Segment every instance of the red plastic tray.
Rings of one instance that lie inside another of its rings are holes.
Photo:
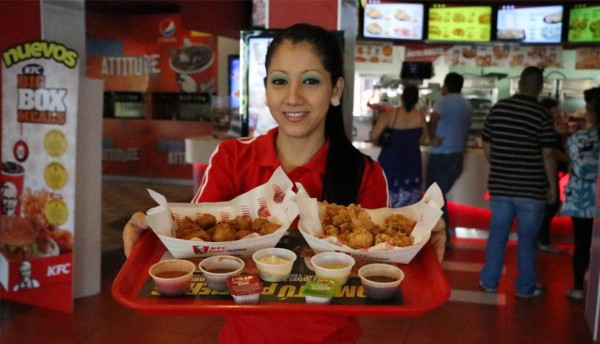
[[[148,271],[149,267],[160,259],[165,251],[165,247],[153,233],[147,233],[142,236],[134,247],[130,256],[125,263],[114,281],[112,287],[112,294],[115,300],[125,306],[147,314],[160,314],[164,315],[183,314],[239,315],[246,314],[268,314],[284,312],[288,314],[321,314],[367,316],[414,316],[422,314],[445,303],[450,296],[450,286],[431,245],[426,245],[410,263],[397,265],[405,272],[405,278],[401,285],[402,305],[393,304],[363,305],[343,305],[337,304],[325,305],[298,303],[268,302],[252,305],[237,305],[232,298],[228,300],[217,300],[156,297],[138,297],[140,291],[149,278]]]

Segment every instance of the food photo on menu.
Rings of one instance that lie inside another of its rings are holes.
[[[591,42],[600,42],[600,4],[594,5],[582,4],[578,4],[569,10],[568,43]]]
[[[491,6],[470,6],[447,4],[434,4],[429,8],[428,15],[428,35],[427,39],[431,41],[454,41],[477,42],[487,42],[491,41],[491,20],[492,10]]]
[[[563,5],[557,5],[537,6],[513,5],[504,5],[497,10],[496,31],[496,38],[500,41],[510,41],[526,43],[561,43],[562,33]]]
[[[423,40],[423,34],[424,10],[424,4],[390,1],[369,1],[365,6],[362,17],[363,23],[363,36],[370,38],[378,38],[408,40]]]

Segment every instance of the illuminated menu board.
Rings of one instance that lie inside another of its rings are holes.
[[[435,41],[454,41],[477,42],[487,42],[491,41],[491,24],[492,6],[468,6],[448,4],[434,4],[429,7],[428,14],[428,40]]]
[[[560,43],[562,38],[563,5],[539,6],[526,6],[504,5],[497,10],[496,31],[496,40],[501,41],[512,41],[526,43]]]
[[[409,40],[423,40],[424,4],[399,2],[391,1],[387,2],[383,1],[374,1],[366,4],[363,16],[363,37],[388,39]]]
[[[600,5],[587,5],[584,4],[580,5],[575,5],[570,9],[568,32],[568,43],[587,42],[600,42]]]

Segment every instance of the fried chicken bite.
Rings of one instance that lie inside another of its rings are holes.
[[[386,227],[394,230],[398,232],[399,231],[404,233],[410,235],[412,231],[415,226],[416,222],[411,220],[408,218],[400,214],[396,214],[389,216],[385,219]]]
[[[240,216],[236,216],[233,220],[228,221],[229,224],[234,227],[234,229],[238,231],[241,230],[253,230],[253,222],[251,218],[252,217],[239,215]]]
[[[348,246],[354,249],[369,248],[373,246],[373,234],[367,230],[360,230],[352,232],[348,236]]]
[[[262,218],[257,218],[253,220],[252,225],[252,230],[259,233],[261,236],[270,234],[274,232],[282,226],[270,222],[266,219]]]
[[[386,242],[390,244],[395,246],[402,247],[411,246],[413,243],[413,239],[410,237],[403,234],[405,233],[397,233],[396,235],[380,234],[376,235],[375,240],[375,244],[378,244]]]
[[[253,231],[247,230],[241,230],[236,232],[236,237],[238,240],[243,238],[249,235],[254,233]]]
[[[205,213],[197,217],[194,222],[203,229],[205,230],[210,228],[216,225],[217,221],[216,217],[211,214]]]
[[[320,217],[323,229],[323,237],[335,236],[341,243],[354,249],[369,248],[377,244],[386,242],[392,245],[403,247],[413,245],[413,239],[409,236],[415,226],[416,222],[400,214],[389,215],[385,220],[385,225],[381,226],[374,224],[368,213],[358,205],[351,204],[346,207],[331,203],[324,202],[321,210]]]
[[[185,217],[181,222],[175,234],[176,238],[182,239],[189,240],[193,238],[201,238],[203,241],[202,237],[209,237],[204,235],[200,231],[204,232],[204,230],[198,226],[190,217]],[[210,240],[210,238],[207,239]]]
[[[215,225],[213,228],[214,231],[211,236],[212,241],[218,242],[233,241],[237,239],[236,232],[230,224],[225,222],[223,222]]]

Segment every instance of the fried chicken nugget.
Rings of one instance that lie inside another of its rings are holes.
[[[236,232],[230,224],[225,222],[223,222],[215,225],[213,228],[214,231],[211,236],[212,241],[219,242],[232,241],[236,240]]]
[[[261,236],[270,234],[274,232],[282,226],[280,225],[269,222],[267,219],[261,218],[257,218],[252,221],[252,230],[259,233]]]
[[[352,232],[348,236],[348,246],[354,249],[369,248],[373,246],[373,242],[374,238],[372,233],[366,230],[360,230]]]
[[[402,247],[410,246],[413,244],[413,240],[411,237],[407,236],[402,233],[397,233],[397,234],[393,236],[386,234],[380,234],[376,235],[375,240],[375,244],[379,244],[385,242],[395,246]]]
[[[400,214],[396,214],[389,216],[385,219],[386,227],[394,230],[395,231],[399,231],[404,233],[410,235],[415,226],[416,222]]]
[[[254,233],[253,231],[247,230],[241,230],[236,232],[236,237],[238,240],[243,238],[249,235]]]
[[[210,214],[206,213],[199,216],[198,215],[196,219],[194,222],[203,229],[205,230],[210,228],[216,225],[217,221],[216,217]]]
[[[236,217],[232,220],[228,221],[228,223],[232,226],[233,226],[236,231],[245,230],[253,230],[253,222],[251,218],[252,217],[240,215]]]
[[[199,238],[206,241],[210,241],[210,239],[204,230],[199,226],[190,218],[186,216],[181,222],[175,234],[176,237],[182,239],[189,240],[193,238]]]
[[[334,226],[330,224],[323,227],[323,234],[322,236],[323,238],[331,236],[337,236],[341,233],[340,232],[337,227]]]
[[[199,231],[194,232],[192,236],[189,238],[186,239],[194,239],[194,238],[203,240],[204,241],[211,241],[211,237],[210,236],[205,230],[201,229],[197,230]]]

